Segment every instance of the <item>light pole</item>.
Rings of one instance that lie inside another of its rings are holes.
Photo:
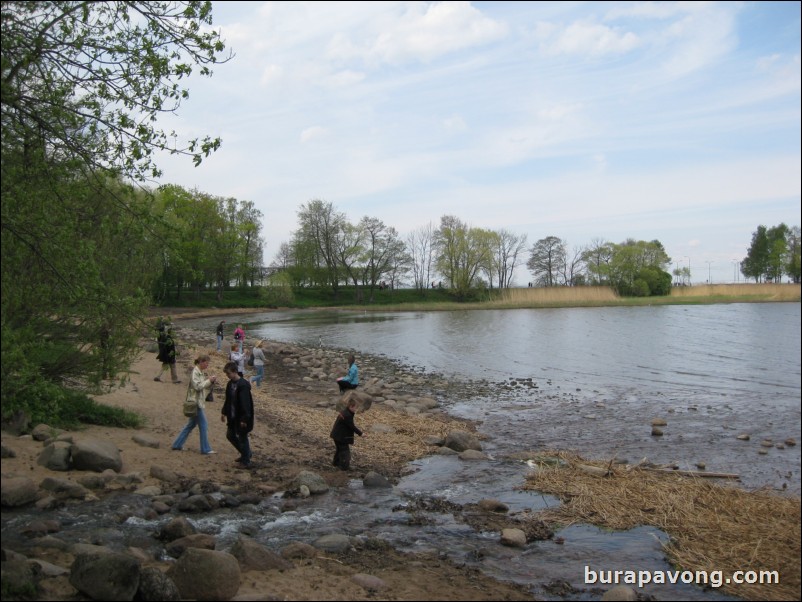
[[[714,263],[715,262],[711,260],[707,260],[704,262],[708,264],[708,284],[712,284],[711,280],[710,271],[710,267],[712,263]]]
[[[735,259],[733,259],[734,275],[733,282],[737,282],[739,281],[738,270],[739,260]]]

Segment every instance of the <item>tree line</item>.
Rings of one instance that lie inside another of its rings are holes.
[[[783,223],[777,226],[768,228],[763,225],[758,226],[752,237],[746,256],[740,263],[741,272],[745,277],[754,279],[756,283],[765,282],[781,282],[785,275],[794,283],[800,284],[800,226],[789,227]]]
[[[299,206],[298,225],[289,242],[283,243],[272,265],[278,272],[269,282],[274,288],[320,286],[329,287],[336,296],[342,286],[348,284],[353,289],[355,302],[371,302],[377,287],[411,285],[423,294],[432,286],[448,288],[459,300],[474,298],[489,289],[501,289],[513,286],[516,268],[525,264],[532,276],[531,287],[598,285],[612,286],[622,295],[664,295],[670,293],[671,275],[664,269],[671,261],[659,241],[639,241],[630,239],[618,244],[598,239],[586,247],[569,250],[566,242],[555,236],[544,237],[528,247],[526,234],[516,234],[505,229],[493,230],[470,226],[456,216],[444,215],[437,226],[429,223],[416,229],[402,239],[396,230],[375,217],[365,216],[354,224],[330,202],[315,199]]]

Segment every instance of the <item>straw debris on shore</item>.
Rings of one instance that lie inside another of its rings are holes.
[[[564,524],[583,522],[620,531],[647,524],[662,529],[672,538],[665,549],[669,558],[679,569],[688,570],[721,571],[725,578],[739,571],[776,571],[779,575],[779,584],[724,584],[722,590],[729,594],[751,600],[800,600],[800,498],[786,497],[764,490],[750,491],[714,483],[704,479],[586,460],[568,452],[542,452],[561,461],[541,464],[528,476],[525,488],[558,496],[562,504],[539,513],[542,520]],[[587,466],[596,466],[599,471],[587,471]]]

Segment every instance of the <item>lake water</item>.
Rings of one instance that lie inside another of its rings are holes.
[[[744,486],[800,489],[800,447],[783,446],[786,439],[800,440],[800,303],[769,303],[714,305],[378,313],[362,312],[279,312],[237,317],[246,323],[250,337],[341,348],[367,354],[383,355],[424,370],[469,380],[502,383],[511,379],[532,378],[538,389],[513,393],[500,386],[496,393],[474,400],[441,399],[450,413],[483,421],[483,428],[501,452],[544,447],[576,450],[589,456],[677,464],[690,470],[703,461],[709,471],[740,474]],[[653,418],[666,418],[663,437],[652,437],[650,423]],[[760,447],[766,439],[785,449]],[[736,438],[743,432],[752,437],[747,443]],[[195,325],[211,329],[213,320]]]

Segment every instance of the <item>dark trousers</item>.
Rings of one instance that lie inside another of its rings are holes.
[[[332,464],[339,467],[342,470],[349,470],[351,457],[350,444],[343,442],[339,442],[335,441],[336,449]]]
[[[227,428],[226,437],[229,442],[235,447],[240,454],[238,461],[245,465],[249,465],[251,460],[252,454],[250,447],[248,433],[243,431],[239,431],[230,425]]]
[[[347,381],[342,380],[338,380],[337,382],[339,386],[339,389],[341,394],[345,391],[351,389],[355,389],[359,386],[358,385],[354,385],[351,383]]]

